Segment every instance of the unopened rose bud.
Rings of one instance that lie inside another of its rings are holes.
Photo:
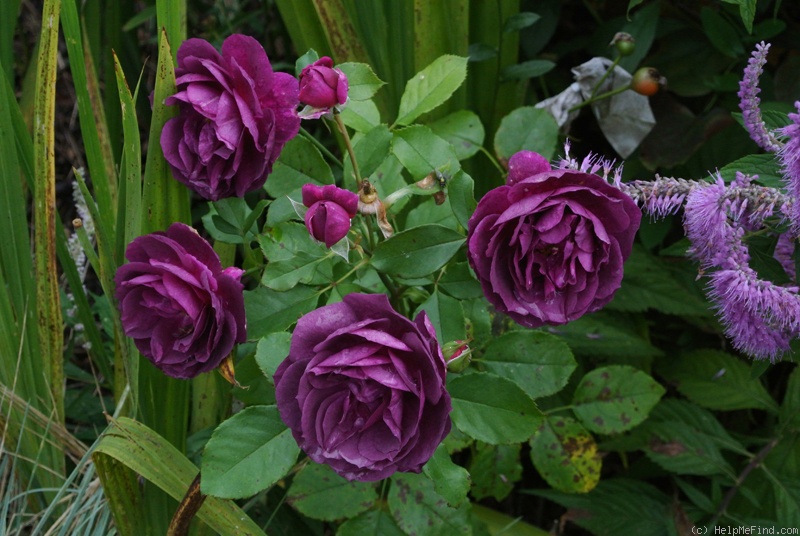
[[[472,351],[465,340],[457,340],[446,343],[442,348],[442,352],[445,358],[448,372],[452,372],[457,373],[461,372],[467,368],[471,361]]]
[[[333,68],[333,60],[328,57],[323,57],[302,69],[299,79],[299,101],[308,107],[300,115],[305,119],[314,119],[330,112],[335,108],[341,107],[347,102],[349,85],[346,75],[339,69]]]
[[[329,248],[346,236],[350,228],[352,218],[356,216],[358,205],[358,196],[352,192],[339,188],[334,185],[328,185],[321,187],[311,184],[305,184],[302,188],[302,195],[303,203],[308,209],[304,217],[306,227],[313,238],[320,242],[324,242]]]

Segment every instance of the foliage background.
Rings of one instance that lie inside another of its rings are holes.
[[[779,174],[738,124],[738,82],[753,46],[763,40],[773,43],[760,94],[765,109],[789,113],[800,93],[800,7],[793,2],[768,1],[708,2],[653,1],[628,3],[583,1],[415,2],[310,1],[64,2],[5,0],[0,15],[0,61],[5,76],[0,90],[4,218],[1,341],[3,517],[8,531],[43,533],[49,526],[66,533],[104,533],[114,512],[130,512],[130,519],[116,518],[117,531],[163,533],[177,504],[158,495],[158,488],[179,499],[194,475],[210,432],[235,408],[258,404],[270,391],[258,368],[256,342],[239,348],[237,376],[251,390],[231,390],[216,376],[177,386],[143,367],[127,390],[120,373],[126,349],[107,298],[108,281],[131,237],[180,219],[214,236],[207,205],[172,188],[168,174],[150,165],[150,132],[166,119],[150,111],[149,93],[168,90],[170,80],[159,75],[159,27],[165,27],[172,43],[193,35],[218,44],[232,32],[251,34],[263,44],[275,68],[293,73],[295,60],[310,48],[341,61],[366,62],[387,85],[375,97],[384,122],[392,123],[406,81],[443,53],[472,57],[468,78],[453,98],[420,120],[428,124],[462,108],[475,111],[485,128],[484,149],[462,165],[475,182],[475,198],[504,181],[488,154],[503,158],[494,141],[502,119],[512,111],[558,93],[572,82],[571,68],[595,56],[613,56],[608,44],[615,31],[628,31],[637,38],[636,52],[620,64],[631,72],[641,65],[655,66],[668,79],[668,89],[649,99],[658,125],[625,164],[625,179],[648,179],[656,175],[701,179],[735,161],[739,169],[759,169],[764,184],[779,185]],[[620,292],[606,310],[546,333],[566,343],[576,359],[569,383],[536,400],[541,411],[565,419],[581,378],[598,367],[625,365],[652,376],[664,390],[662,401],[642,425],[620,435],[591,430],[603,459],[600,484],[586,495],[556,491],[535,466],[528,441],[503,446],[476,442],[466,449],[452,449],[454,462],[471,470],[473,515],[493,526],[479,505],[509,516],[496,527],[517,520],[568,534],[599,533],[683,534],[695,522],[800,526],[800,453],[797,417],[800,406],[800,380],[792,356],[777,364],[755,363],[728,348],[697,279],[697,266],[683,256],[687,244],[679,216],[644,222]],[[246,500],[206,505],[223,527],[242,510],[267,533],[333,533],[340,523],[312,516],[290,492],[290,479]],[[88,188],[96,200],[96,257],[83,285],[65,250],[77,211],[72,192],[76,169],[88,170]],[[616,156],[590,113],[584,111],[571,127],[572,154]],[[111,432],[98,450],[107,415],[127,415],[132,398],[141,401],[139,417],[168,442],[131,422]],[[218,241],[215,246],[227,264],[252,262],[253,248]],[[303,125],[333,153],[343,154],[341,142],[321,123]],[[41,23],[60,6],[61,36],[46,38]],[[46,133],[32,127],[52,113],[52,154],[47,153]],[[145,493],[112,492],[139,486],[135,473],[122,472],[122,461],[148,481]],[[563,152],[555,137],[537,150],[553,158]],[[56,209],[50,236],[42,232],[48,204]],[[63,395],[50,387],[63,371],[67,387]],[[129,453],[131,437],[137,440],[148,458]],[[143,170],[146,178],[140,198],[131,194]],[[118,476],[98,485],[95,470]],[[511,18],[518,13],[536,13],[536,21]],[[31,248],[44,265],[27,265]],[[36,71],[52,77],[36,86]],[[207,405],[196,394],[213,392]]]

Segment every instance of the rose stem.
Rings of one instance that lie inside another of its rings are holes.
[[[168,527],[167,536],[184,536],[188,534],[189,527],[192,519],[199,510],[207,496],[200,492],[200,472],[192,482],[177,509]]]
[[[334,119],[340,132],[342,135],[348,152],[350,156],[356,183],[356,189],[360,188],[361,181],[361,177],[349,135],[339,113],[334,110]]]

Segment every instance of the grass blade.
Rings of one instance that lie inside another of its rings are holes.
[[[90,74],[94,77],[94,71],[87,69],[85,52],[75,0],[64,0],[61,15],[61,20],[70,61],[71,73],[76,93],[82,138],[94,191],[95,200],[100,209],[100,216],[105,219],[103,224],[110,233],[114,233],[114,217],[116,210],[112,194],[116,189],[112,186],[115,182],[115,176],[113,172],[113,161],[109,160],[110,154],[103,150],[99,133],[98,114],[94,110],[99,104],[99,100],[90,98],[90,87],[98,88],[97,78],[90,80]]]
[[[175,499],[180,500],[199,471],[186,457],[162,437],[142,424],[127,418],[121,418],[113,421],[96,448],[93,456],[100,477],[107,489],[109,479],[118,478],[123,467],[133,471],[127,471],[130,475],[137,474],[151,482]],[[208,496],[196,516],[222,535],[264,535],[263,531],[233,502]],[[131,495],[125,501],[129,509],[128,518],[135,515],[135,495],[138,491],[134,475],[133,488],[126,491]],[[115,519],[121,519],[118,512]],[[122,535],[129,533],[121,530]]]
[[[43,12],[43,22],[40,42],[34,111],[34,178],[36,195],[34,201],[34,237],[35,267],[38,313],[39,339],[41,344],[42,370],[50,386],[50,394],[58,422],[63,422],[64,414],[63,330],[58,283],[58,273],[55,243],[56,214],[54,134],[56,77],[58,45],[58,24],[60,8],[60,0],[45,0]]]
[[[166,32],[161,30],[159,44],[159,52],[153,101],[153,113],[150,125],[148,149],[146,160],[141,210],[145,217],[142,223],[142,233],[164,230],[175,222],[191,223],[189,190],[172,177],[170,168],[163,155],[160,142],[160,135],[165,123],[177,114],[177,106],[166,106],[164,102],[166,98],[176,92],[174,68],[170,45]]]
[[[176,60],[176,55],[178,47],[186,38],[186,4],[185,0],[156,0],[156,8],[158,29],[166,33],[167,40],[174,44],[173,60]]]
[[[4,0],[0,5],[0,64],[5,72],[5,77],[9,79],[13,79],[14,67],[14,56],[13,43],[21,0]]]

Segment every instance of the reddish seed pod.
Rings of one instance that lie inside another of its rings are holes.
[[[661,87],[666,84],[666,80],[655,68],[649,67],[642,67],[635,72],[631,81],[630,89],[644,96],[651,96],[657,93]]]

